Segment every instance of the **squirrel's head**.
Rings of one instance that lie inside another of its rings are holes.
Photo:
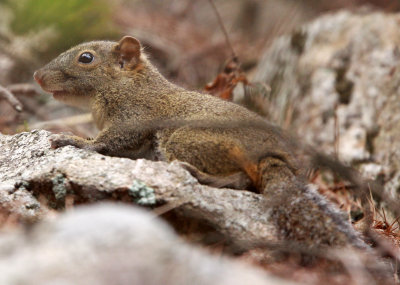
[[[123,80],[132,76],[142,70],[142,63],[145,57],[142,53],[140,44],[138,40],[129,36],[125,36],[119,42],[95,41],[81,44],[61,54],[45,66],[34,73],[34,78],[44,90],[53,94],[54,98],[74,106],[84,108],[88,108],[92,99],[99,92],[107,92],[104,86],[116,86],[113,84],[107,84],[107,81]]]

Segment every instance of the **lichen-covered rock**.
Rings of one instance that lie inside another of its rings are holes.
[[[191,247],[178,238],[166,224],[149,213],[135,207],[108,204],[78,208],[72,212],[61,215],[55,220],[43,222],[30,231],[29,234],[16,233],[12,236],[0,238],[0,284],[16,285],[21,284],[40,284],[44,285],[57,284],[71,285],[90,284],[144,284],[148,285],[171,284],[289,284],[281,280],[264,274],[260,271],[220,256],[216,257],[209,255],[197,248]]]
[[[69,146],[54,150],[50,148],[49,138],[51,133],[44,131],[23,132],[13,136],[0,135],[0,207],[23,219],[40,219],[48,208],[63,209],[67,199],[75,204],[92,203],[104,200],[122,201],[152,207],[168,204],[175,208],[178,215],[187,220],[192,218],[204,220],[222,234],[236,246],[256,241],[277,239],[276,225],[271,218],[269,203],[264,196],[247,191],[214,188],[202,185],[177,163],[155,162],[142,159],[134,160],[124,158],[110,157]],[[40,204],[36,197],[43,198]]]
[[[386,183],[386,190],[395,193],[400,186],[400,146],[400,69],[400,14],[360,11],[356,13],[343,11],[326,15],[302,27],[290,35],[277,39],[265,53],[255,73],[254,80],[265,82],[271,86],[269,113],[272,119],[283,125],[290,126],[301,138],[329,153],[333,153],[337,145],[340,159],[349,163],[357,163],[362,170],[365,163],[376,163],[382,167],[383,172],[376,172],[374,177],[383,176]]]

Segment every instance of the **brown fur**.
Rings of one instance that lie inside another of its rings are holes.
[[[101,131],[95,140],[86,140],[75,136],[55,135],[52,139],[53,148],[71,145],[109,155],[169,161],[180,160],[187,169],[202,182],[219,187],[234,187],[241,188],[254,186],[262,193],[277,202],[273,205],[277,224],[281,230],[283,237],[304,242],[308,245],[342,245],[350,244],[363,246],[357,235],[345,218],[316,192],[305,185],[298,176],[296,160],[290,149],[289,144],[276,128],[257,115],[240,106],[208,95],[185,90],[167,81],[152,65],[141,50],[139,42],[131,37],[124,37],[119,43],[101,41],[82,44],[67,51],[36,72],[34,77],[46,91],[53,92],[56,98],[75,106],[87,108],[92,112],[95,123]],[[87,50],[95,56],[93,62],[88,64],[78,63],[79,55]],[[202,121],[206,124],[194,124]]]

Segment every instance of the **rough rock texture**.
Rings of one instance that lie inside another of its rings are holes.
[[[95,202],[101,200],[120,200],[153,207],[167,203],[174,206],[177,214],[187,219],[191,217],[206,221],[217,231],[232,239],[232,243],[236,246],[262,240],[277,240],[277,232],[268,207],[271,203],[264,197],[251,192],[226,189],[222,190],[201,185],[185,170],[175,163],[154,162],[140,159],[135,161],[130,159],[109,157],[68,146],[54,150],[50,148],[49,139],[50,133],[46,131],[33,131],[10,136],[0,135],[0,200],[2,208],[25,219],[40,218],[46,210],[46,206],[53,208],[63,208],[67,199],[73,199],[75,204]],[[47,201],[47,205],[41,205],[35,197],[44,197]]]
[[[400,15],[361,11],[355,14],[347,11],[343,11],[321,17],[289,35],[278,39],[264,54],[253,79],[269,84],[272,89],[270,96],[269,114],[272,119],[283,125],[289,126],[314,146],[322,147],[325,152],[333,153],[337,143],[339,156],[343,161],[360,164],[365,174],[372,178],[384,176],[386,188],[392,194],[399,191],[400,183],[399,147],[400,137],[400,71],[398,67],[400,62]],[[335,121],[339,134],[335,140]]]
[[[79,208],[74,211],[60,216],[56,220],[43,222],[27,233],[0,237],[0,284],[44,284],[72,284],[76,285],[85,284],[144,284],[148,285],[159,284],[290,284],[277,278],[271,277],[247,266],[224,258],[211,256],[197,248],[191,247],[176,237],[168,226],[152,215],[138,208],[119,205],[106,204]]]

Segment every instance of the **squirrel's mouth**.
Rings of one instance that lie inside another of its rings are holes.
[[[66,90],[59,88],[52,88],[45,85],[41,85],[42,89],[48,93],[51,93],[55,99],[56,98],[58,97],[65,96],[67,94]]]
[[[68,93],[64,90],[58,90],[56,91],[51,91],[51,94],[52,92],[54,98],[56,99],[65,97]]]

